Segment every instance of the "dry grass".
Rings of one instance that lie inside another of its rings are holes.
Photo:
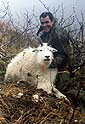
[[[70,120],[71,120],[74,109],[74,107],[70,104],[66,103],[64,100],[60,100],[54,97],[49,95],[45,92],[42,90],[36,90],[34,87],[34,89],[28,85],[24,82],[22,82],[19,84],[12,84],[12,82],[10,82],[2,85],[0,91],[0,112],[1,110],[0,119],[0,124],[70,124]],[[72,122],[72,124],[83,124],[84,120],[84,115],[82,111],[81,112],[81,108],[77,107],[76,106],[74,116]],[[39,100],[38,102],[34,101],[32,95],[37,93],[39,96]]]

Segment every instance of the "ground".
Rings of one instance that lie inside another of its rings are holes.
[[[80,106],[75,107],[77,106],[70,104],[72,103],[67,103],[67,102],[63,100],[65,99],[61,100],[60,100],[54,96],[48,94],[42,90],[37,90],[34,88],[30,86],[25,82],[21,82],[16,84],[13,84],[11,81],[10,83],[6,83],[1,85],[0,92],[0,124],[84,124],[85,119],[84,121],[85,114],[83,110],[82,112],[82,107]],[[39,99],[38,102],[34,101],[32,96],[33,94],[37,94],[39,95]]]

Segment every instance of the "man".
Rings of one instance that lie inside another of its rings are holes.
[[[69,62],[71,54],[71,48],[69,42],[69,37],[66,31],[61,28],[56,22],[52,14],[53,13],[47,12],[43,12],[40,16],[40,21],[41,25],[37,33],[37,37],[38,35],[44,43],[46,42],[54,48],[58,50],[58,51],[59,52],[54,54],[54,59],[55,57],[56,62],[52,63],[53,68],[54,67],[57,66],[59,70],[61,70],[65,69],[66,66]]]
[[[72,83],[72,87],[69,80],[69,73],[70,75],[69,71],[65,71],[67,68],[67,67],[73,66],[72,63],[72,59],[73,55],[72,52],[72,48],[70,44],[70,40],[71,40],[70,36],[68,35],[66,30],[65,30],[61,27],[60,27],[54,18],[52,14],[53,13],[47,12],[43,12],[40,16],[40,22],[41,24],[39,29],[37,33],[37,37],[38,35],[44,43],[46,42],[54,48],[58,50],[58,53],[55,53],[54,56],[55,60],[56,60],[51,67],[55,67],[57,66],[59,71],[60,71],[56,78],[56,86],[60,91],[68,96],[69,93],[73,98],[74,99],[76,98],[76,95],[78,91],[75,89],[74,88]],[[70,68],[68,68],[68,69],[72,69]],[[75,86],[77,87],[76,84]],[[76,100],[72,100],[74,101]],[[65,72],[67,73],[64,73]]]

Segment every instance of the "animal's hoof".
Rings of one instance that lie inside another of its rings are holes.
[[[36,94],[32,96],[32,101],[37,102],[39,101],[39,96],[40,95]]]
[[[66,98],[68,97],[65,98],[66,102],[68,102],[70,104],[71,103],[69,99]]]
[[[67,97],[63,97],[67,103],[68,102],[70,105],[70,102],[68,98]]]
[[[66,102],[70,103],[69,99],[65,96],[61,96],[60,99],[64,99]]]

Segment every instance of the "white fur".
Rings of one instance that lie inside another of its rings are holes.
[[[36,85],[37,87],[37,89],[42,89],[48,93],[52,93],[52,89],[53,89],[57,97],[59,98],[63,97],[66,98],[66,96],[65,96],[56,89],[56,91],[54,87],[54,82],[58,71],[57,68],[49,68],[50,65],[53,59],[53,51],[57,51],[55,49],[49,46],[45,43],[45,44],[42,45],[44,46],[40,46],[37,48],[31,48],[25,49],[14,58],[12,60],[8,65],[5,76],[5,80],[23,81],[25,81],[33,85]]]

